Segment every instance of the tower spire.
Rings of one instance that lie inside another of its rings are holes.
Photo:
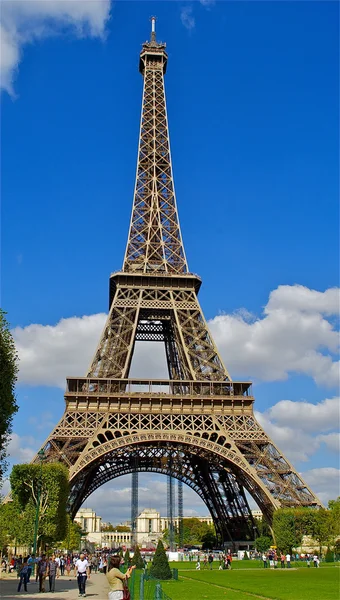
[[[134,198],[130,227],[123,268],[124,272],[156,272],[185,274],[189,272],[182,240],[177,209],[172,170],[164,81],[167,63],[166,47],[164,43],[156,42],[155,17],[151,17],[152,28],[151,41],[143,44],[140,58],[139,69],[144,79],[144,83],[138,157]]]
[[[156,42],[156,18],[157,17],[153,16],[151,18],[151,42]]]

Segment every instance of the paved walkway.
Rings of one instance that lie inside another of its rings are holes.
[[[51,593],[47,592],[43,593],[38,593],[38,585],[33,578],[27,587],[28,591],[24,591],[22,586],[20,594],[17,592],[18,582],[16,576],[8,576],[4,579],[0,579],[0,598],[6,600],[12,600],[20,598],[33,599],[39,598],[45,600],[73,600],[78,599],[78,590],[77,581],[75,577],[70,578],[66,576],[56,579],[55,593]],[[105,575],[98,573],[91,575],[91,578],[87,580],[86,589],[86,597],[95,600],[108,600],[108,587]],[[48,580],[46,580],[45,589],[48,590]]]

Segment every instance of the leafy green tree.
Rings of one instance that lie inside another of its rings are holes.
[[[216,536],[215,528],[213,526],[201,521],[197,518],[184,518],[183,521],[183,543],[186,545],[197,545],[202,543],[202,538],[207,534],[212,534],[212,536]],[[169,532],[167,528],[163,532],[163,539],[166,544],[170,543],[169,542]],[[174,539],[176,544],[179,545],[179,531],[175,531],[175,535]]]
[[[144,567],[144,562],[138,545],[137,544],[134,550],[134,555],[132,559],[132,565],[135,565],[137,569],[143,569]]]
[[[6,460],[9,435],[12,430],[12,423],[13,415],[17,412],[18,408],[15,397],[15,384],[17,379],[18,367],[18,358],[13,338],[9,330],[9,325],[5,317],[5,312],[0,309],[0,484],[7,466]]]
[[[323,508],[314,511],[314,517],[312,525],[311,535],[319,544],[319,551],[321,556],[322,550],[322,546],[328,545],[332,538],[332,518],[331,511]]]
[[[163,544],[161,540],[159,540],[155,554],[151,565],[150,572],[151,576],[157,579],[164,580],[171,579],[172,575],[168,560],[165,551]]]
[[[328,505],[330,513],[330,524],[331,534],[330,536],[332,547],[336,548],[337,542],[340,543],[340,496],[335,500],[329,501]]]
[[[19,507],[15,502],[11,501],[0,505],[0,549],[3,550],[11,543],[16,540],[20,540],[22,517]]]
[[[331,551],[329,547],[328,546],[325,556],[325,562],[334,562],[334,552]]]
[[[115,526],[110,523],[110,522],[103,526],[102,525],[101,531],[104,532],[113,532],[111,531],[119,532],[129,532],[131,531],[130,527],[123,525],[119,525]]]
[[[39,517],[38,540],[50,543],[55,542],[65,537],[67,524],[67,516],[66,507],[69,489],[67,467],[59,463],[48,463],[43,465],[33,464],[14,465],[10,478],[13,500],[18,507],[23,517],[24,525],[22,529],[22,543],[29,545],[33,542],[36,509],[39,498]]]
[[[273,526],[274,536],[277,548],[282,552],[286,553],[289,552],[291,553],[293,548],[301,546],[303,531],[299,517],[299,511],[292,509],[279,509],[274,513],[273,520]]]
[[[216,545],[217,541],[216,536],[213,531],[209,531],[206,533],[201,537],[202,549],[213,549]]]
[[[81,541],[83,533],[81,526],[79,523],[72,521],[71,517],[67,513],[66,520],[67,520],[66,527],[65,537],[62,541],[58,541],[55,545],[58,549],[70,551],[79,551],[81,545]]]
[[[256,540],[256,550],[260,553],[267,552],[272,544],[272,538],[268,536],[259,536]]]

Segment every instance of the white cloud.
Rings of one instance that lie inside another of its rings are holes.
[[[336,499],[340,494],[340,489],[339,485],[340,477],[340,470],[332,467],[326,467],[322,468],[317,468],[306,471],[300,474],[306,482],[316,494],[322,502],[326,505],[330,499]]]
[[[209,8],[215,4],[215,0],[199,0],[199,3],[206,8]]]
[[[66,29],[78,37],[103,37],[105,33],[105,26],[110,14],[110,6],[111,0],[3,0],[1,4],[1,40],[0,69],[1,87],[11,94],[13,93],[13,80],[22,55],[23,47],[27,44],[56,34],[63,33]]]
[[[193,9],[192,5],[186,5],[181,8],[180,17],[182,23],[184,27],[190,31],[191,30],[195,27],[195,18],[193,14]]]
[[[339,363],[333,359],[338,346],[338,333],[325,314],[333,318],[336,313],[339,290],[329,290],[318,292],[297,285],[293,286],[281,286],[271,293],[262,318],[254,318],[245,308],[233,314],[218,315],[208,323],[226,365],[234,378],[250,377],[266,381],[276,381],[285,379],[292,373],[310,376],[320,385],[338,386],[339,379]],[[64,388],[66,376],[84,376],[96,348],[105,320],[105,314],[63,319],[54,326],[33,324],[23,328],[19,327],[12,330],[20,358],[20,382],[35,385],[56,385]],[[147,377],[164,376],[164,353],[158,344],[152,345],[153,355],[149,354],[149,346],[138,344],[138,353],[134,358],[134,375]],[[316,411],[321,424],[328,419],[329,409],[333,404],[333,400],[326,400],[324,406],[313,410],[307,417],[307,428],[316,416]],[[295,412],[304,408],[295,403]],[[294,306],[294,293],[297,301]]]
[[[282,426],[280,423],[275,423],[270,420],[268,413],[261,413],[257,411],[254,411],[257,419],[267,433],[278,447],[292,463],[308,461],[311,455],[315,454],[319,447],[319,442],[316,438],[306,434],[303,430],[303,422],[297,422],[295,427]]]
[[[315,404],[305,401],[297,401],[293,402],[289,400],[282,400],[268,410],[269,418],[279,422],[281,426],[293,426],[299,423],[305,432],[314,432],[327,431],[333,429],[339,423],[340,417],[340,397],[335,397],[330,399],[326,399],[319,403]]]
[[[33,324],[23,328],[17,327],[12,332],[14,337],[20,360],[19,366],[20,370],[19,378],[20,382],[33,385],[47,385],[65,387],[65,379],[67,375],[74,376],[83,376],[95,351],[101,331],[105,325],[106,314],[97,314],[92,316],[74,317],[60,320],[58,324],[54,326]]]
[[[255,411],[256,417],[266,432],[273,440],[284,454],[294,463],[308,460],[320,447],[320,443],[325,443],[330,451],[335,452],[339,445],[339,433],[333,432],[325,435],[319,432],[339,429],[339,396],[315,404],[306,401],[300,402],[294,402],[287,400],[280,401],[263,413]]]
[[[115,524],[129,520],[131,516],[131,475],[125,475],[104,485],[93,493],[86,501],[85,506],[94,508],[104,521],[109,521]],[[145,508],[154,508],[160,512],[162,516],[167,516],[167,484],[166,477],[159,474],[139,473],[139,512]],[[187,486],[183,486],[184,513],[186,516],[209,515],[208,510],[203,502],[196,493]],[[175,496],[177,499],[177,487],[175,484]]]
[[[332,358],[337,351],[339,340],[338,333],[333,325],[326,317],[338,315],[339,305],[339,288],[318,292],[299,285],[293,286],[280,286],[270,294],[268,303],[264,309],[263,317],[250,319],[249,314],[239,311],[231,315],[223,314],[217,316],[209,322],[210,329],[230,372],[237,376],[249,376],[268,381],[285,380],[291,372],[312,377],[317,384],[335,386],[339,385],[339,363]]]
[[[10,463],[26,463],[31,461],[36,454],[37,442],[34,437],[28,436],[20,436],[15,433],[12,433],[9,442],[7,450],[8,454],[8,459]]]
[[[325,443],[327,447],[330,451],[335,453],[339,456],[340,448],[340,433],[336,432],[335,432],[325,435],[319,435],[317,438],[319,442],[321,442]]]

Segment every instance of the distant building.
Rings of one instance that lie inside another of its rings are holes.
[[[255,520],[256,519],[261,520],[263,516],[263,514],[261,510],[257,509],[253,510],[251,510],[251,513]]]
[[[101,547],[116,548],[122,546],[131,547],[131,532],[107,531],[100,530],[108,524],[101,522],[101,517],[97,517],[96,513],[91,509],[82,508],[76,514],[75,519],[82,527],[88,540]],[[142,511],[137,518],[137,544],[144,548],[156,546],[159,540],[162,536],[164,530],[168,528],[169,522],[169,517],[161,517],[159,511],[151,508]],[[205,517],[196,517],[201,521],[210,525],[214,523],[211,516]],[[174,516],[173,521],[176,529],[179,525],[179,518]],[[184,520],[193,517],[183,517]],[[125,525],[131,525],[128,521]]]
[[[95,513],[91,508],[81,508],[76,514],[74,520],[79,523],[86,537],[89,541],[101,546],[102,544],[102,518]]]

